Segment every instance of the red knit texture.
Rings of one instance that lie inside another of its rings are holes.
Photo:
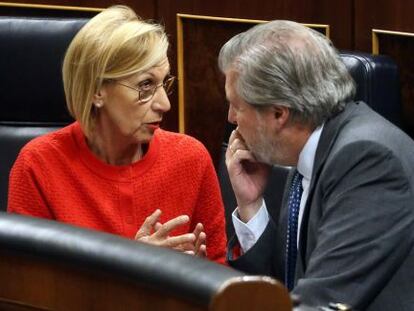
[[[88,148],[79,124],[75,122],[65,128],[32,140],[21,151],[12,169],[9,182],[8,211],[10,212],[56,220],[75,225],[119,235],[132,239],[146,218],[158,208],[163,212],[160,219],[162,223],[183,214],[190,216],[190,223],[173,231],[171,235],[178,235],[193,231],[196,224],[201,222],[204,226],[207,237],[207,258],[224,264],[226,244],[224,210],[217,178],[210,156],[202,144],[189,136],[161,130],[157,130],[144,158],[132,165],[118,166],[108,165],[97,158]]]

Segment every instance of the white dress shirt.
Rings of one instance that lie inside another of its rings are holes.
[[[232,218],[235,231],[243,253],[247,252],[257,241],[264,231],[269,221],[269,215],[267,210],[265,201],[263,200],[262,206],[256,214],[245,224],[238,216],[238,207],[232,214]],[[301,227],[304,209],[308,196],[314,161],[316,152],[323,126],[323,125],[315,130],[310,136],[302,150],[299,156],[297,167],[298,172],[303,176],[302,183],[303,189],[299,211],[298,228]],[[299,233],[297,239],[297,244],[299,244]]]

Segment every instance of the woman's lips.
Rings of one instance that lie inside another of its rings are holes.
[[[155,130],[159,128],[160,127],[160,123],[158,120],[157,122],[153,122],[149,123],[146,124],[148,128],[153,129],[151,130]]]

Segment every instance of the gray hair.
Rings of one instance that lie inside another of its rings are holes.
[[[325,36],[307,27],[291,21],[273,21],[268,23],[258,25],[231,38],[222,48],[219,55],[219,66],[221,71],[234,70],[238,75],[236,86],[236,92],[245,102],[258,107],[273,105],[287,106],[291,112],[292,120],[300,121],[315,127],[319,126],[327,119],[342,110],[347,102],[353,99],[355,92],[355,84],[336,50]]]

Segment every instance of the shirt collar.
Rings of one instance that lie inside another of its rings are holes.
[[[322,130],[324,125],[322,125],[316,128],[312,133],[308,139],[299,155],[299,161],[298,159],[297,169],[300,174],[303,175],[304,179],[308,180],[310,181],[312,174],[315,157],[316,151],[318,145]]]

